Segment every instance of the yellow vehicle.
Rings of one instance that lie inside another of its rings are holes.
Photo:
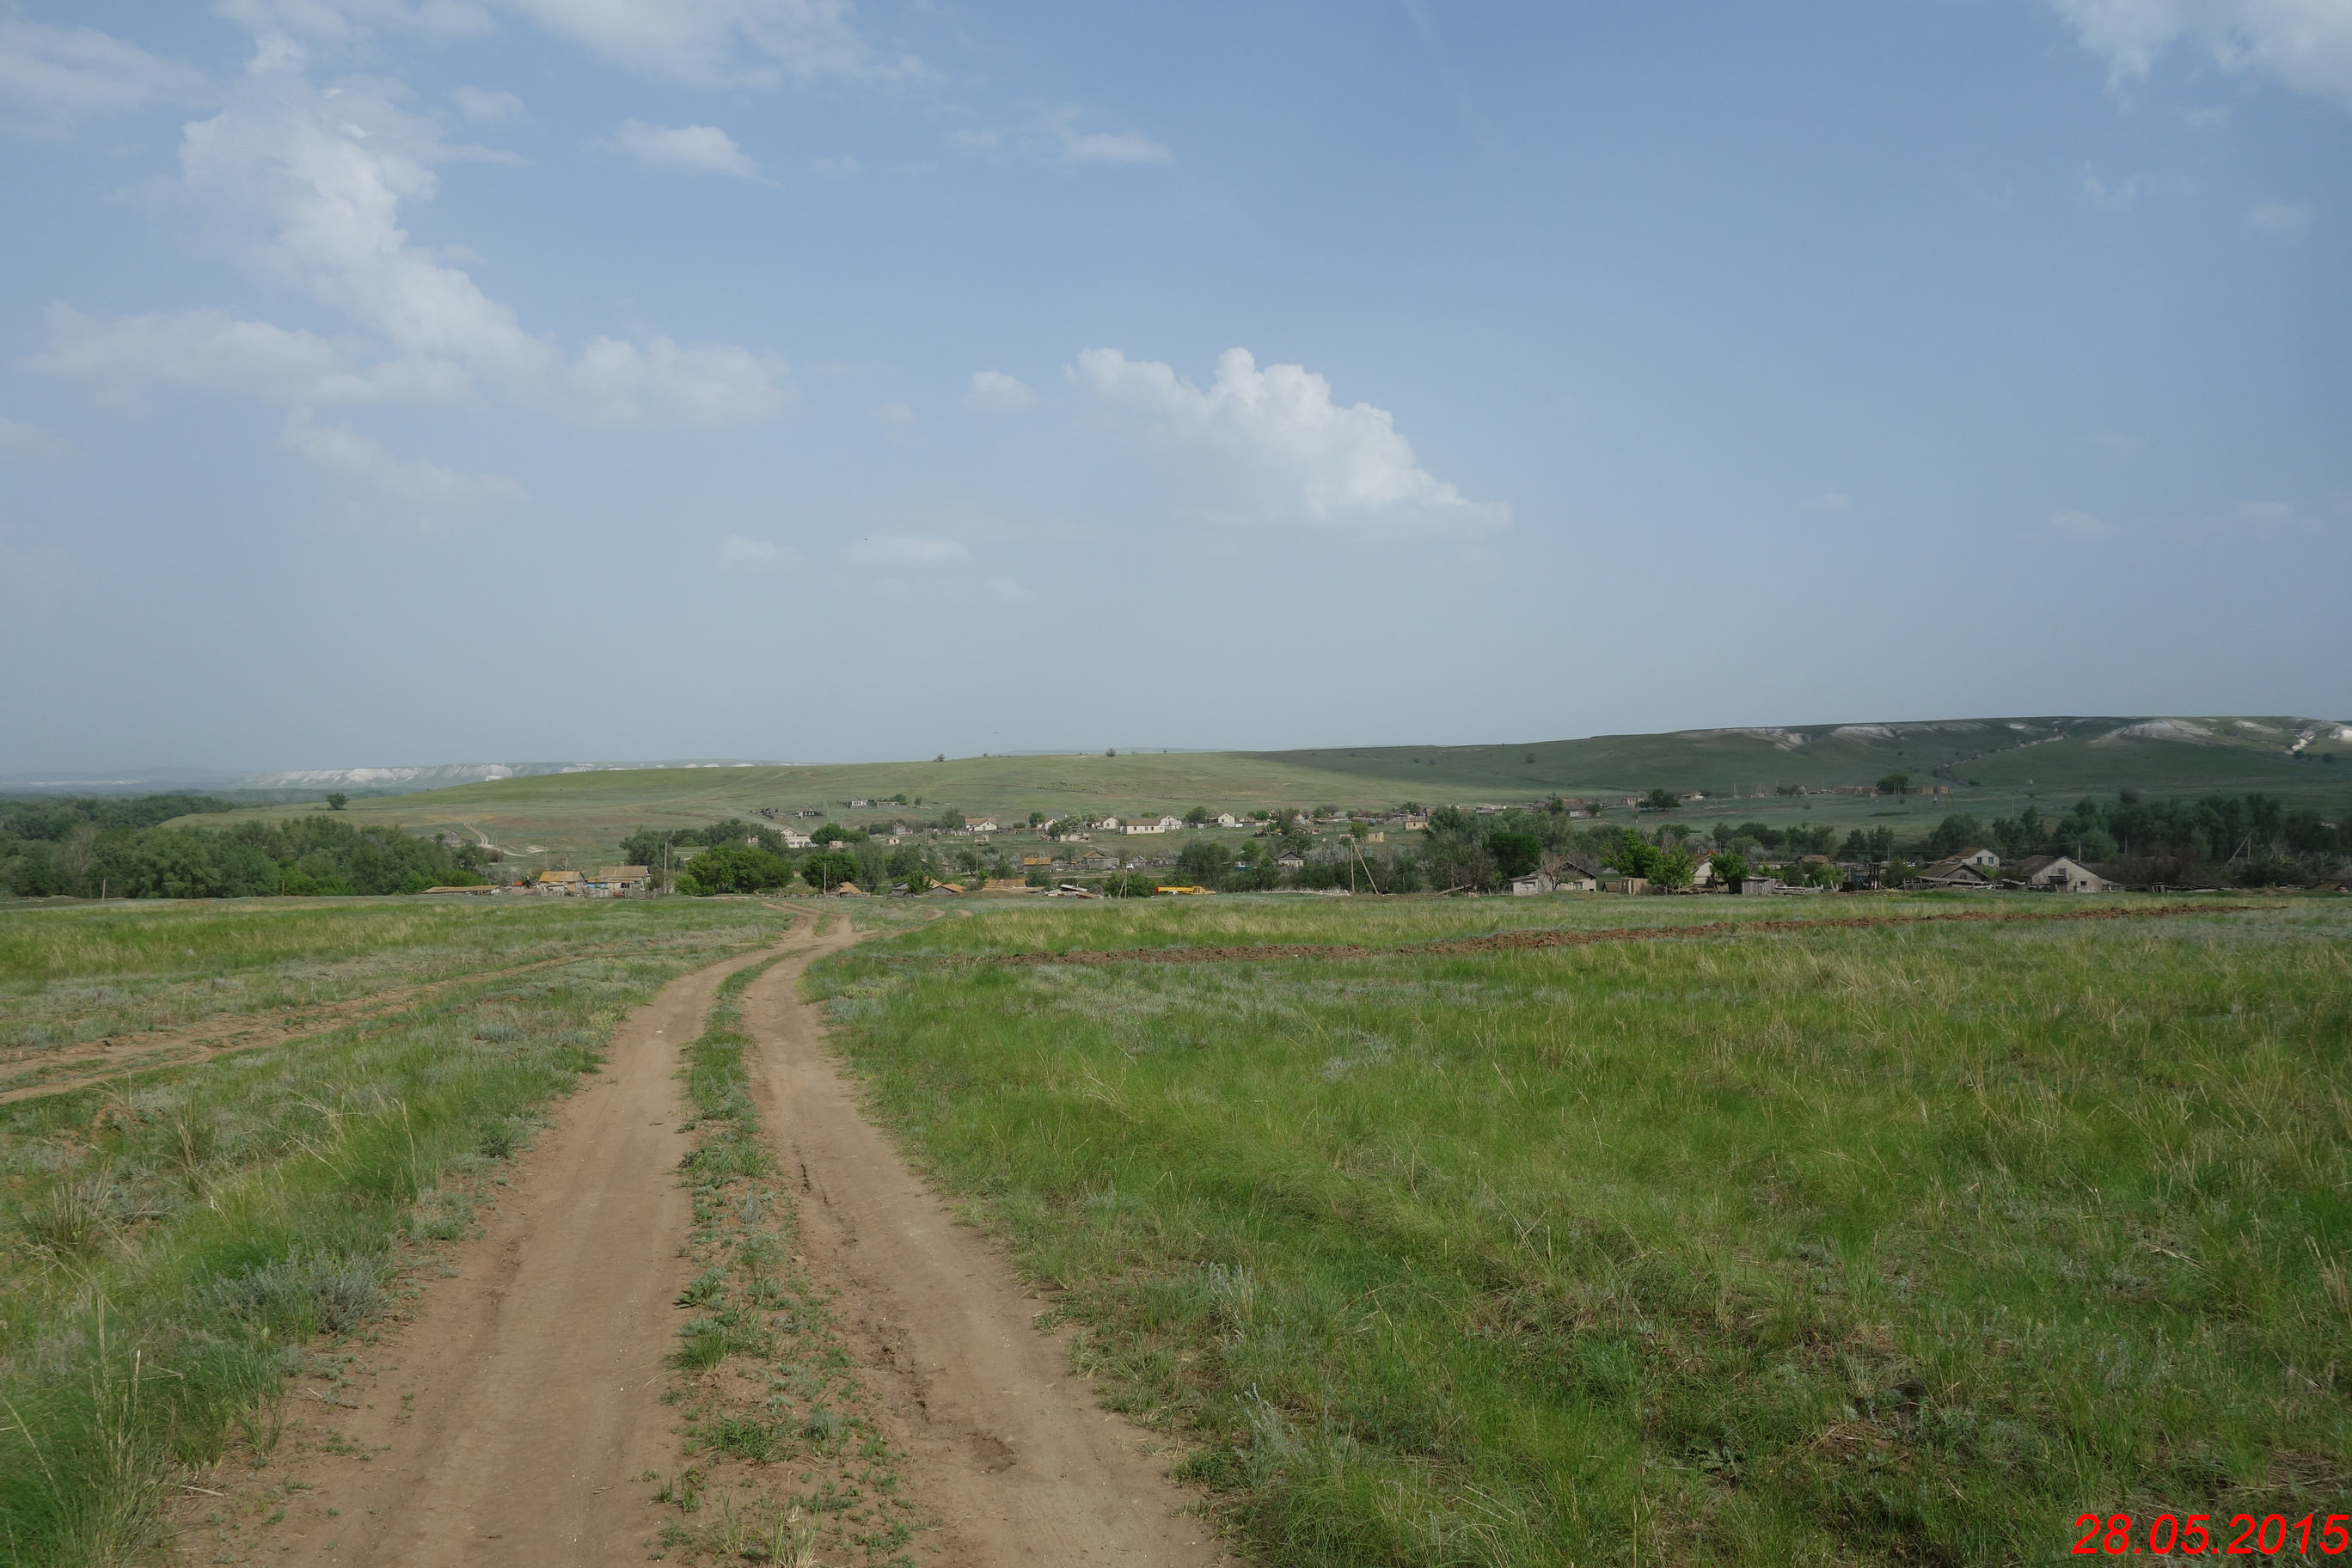
[[[1213,894],[1214,889],[1209,888],[1195,886],[1161,885],[1154,888],[1155,894],[1205,895]]]

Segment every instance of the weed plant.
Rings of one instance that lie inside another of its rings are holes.
[[[660,1545],[686,1561],[743,1559],[809,1564],[851,1553],[878,1568],[912,1568],[919,1525],[915,1503],[901,1493],[889,1447],[871,1419],[871,1398],[832,1318],[833,1293],[810,1278],[797,1251],[796,1205],[776,1175],[748,1089],[740,1010],[741,993],[768,965],[740,969],[720,984],[700,1036],[684,1049],[681,1071],[693,1109],[695,1142],[680,1171],[693,1195],[692,1255],[701,1268],[677,1300],[686,1316],[670,1364],[677,1373],[667,1397],[680,1408],[688,1468],[662,1481],[656,1500],[677,1508]]]
[[[273,1409],[315,1334],[359,1331],[383,1309],[387,1279],[403,1237],[461,1235],[470,1214],[459,1177],[512,1152],[537,1108],[596,1068],[614,1025],[674,973],[780,935],[789,916],[755,906],[592,904],[532,940],[561,934],[591,954],[572,963],[454,985],[404,1013],[313,1038],[0,1106],[0,1564],[79,1565],[147,1562],[163,1547],[176,1479],[246,1444],[254,1458],[265,1458]],[[65,910],[0,915],[0,952],[52,975],[60,952],[132,952],[166,926],[184,952],[229,953],[257,940],[250,910],[93,912],[81,946],[16,931]],[[474,967],[497,967],[515,927],[441,923],[437,941],[481,936]],[[341,905],[328,913],[338,942],[358,942],[366,908]],[[305,927],[276,929],[255,962],[279,962]],[[414,904],[375,905],[398,944]],[[136,930],[118,942],[106,922]]]
[[[811,973],[876,1106],[950,1191],[967,1196],[1082,1328],[1078,1356],[1119,1408],[1192,1439],[1183,1474],[1212,1488],[1266,1560],[1288,1564],[2011,1563],[2063,1557],[2077,1513],[2341,1511],[2352,1481],[2352,904],[2295,899],[2168,921],[1838,929],[1549,950],[1255,963],[1007,967],[894,963],[898,951],[1332,941],[1358,920],[1368,945],[1461,933],[1465,905],[1027,910],[847,951]],[[1613,904],[1653,919],[1718,918],[1726,900]],[[1890,897],[1885,912],[1928,912],[1935,901]]]

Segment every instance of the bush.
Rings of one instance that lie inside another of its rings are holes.
[[[386,1265],[380,1255],[335,1256],[323,1251],[309,1252],[297,1246],[282,1259],[267,1263],[232,1279],[215,1280],[205,1293],[212,1305],[285,1338],[300,1338],[314,1331],[346,1332],[378,1316],[383,1308],[383,1275]]]

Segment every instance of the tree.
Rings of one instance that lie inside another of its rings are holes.
[[[832,848],[808,856],[800,868],[800,877],[808,886],[820,891],[829,891],[845,882],[855,881],[859,868],[856,860],[847,853]]]
[[[1212,815],[1205,806],[1196,805],[1187,810],[1181,820],[1188,826],[1197,828],[1205,825],[1212,820]]]
[[[1361,844],[1369,838],[1370,829],[1369,824],[1360,820],[1350,822],[1349,832],[1357,843]]]
[[[943,763],[947,760],[943,752],[935,756],[935,763]]]
[[[1439,805],[1429,812],[1429,831],[1433,834],[1460,833],[1466,830],[1470,820],[1459,808],[1452,805]]]
[[[1609,865],[1624,875],[1654,879],[1659,856],[1658,848],[1630,827],[1618,829],[1613,842],[1605,852]]]
[[[831,822],[821,825],[810,837],[813,843],[819,846],[828,846],[866,842],[871,837],[864,831]]]
[[[1690,887],[1695,878],[1696,863],[1690,852],[1678,846],[1656,854],[1649,878],[1654,886],[1667,891],[1680,891]]]
[[[1522,831],[1498,830],[1488,835],[1485,841],[1487,849],[1494,858],[1498,873],[1505,879],[1521,877],[1535,869],[1539,861],[1542,847],[1540,840],[1535,834]]]
[[[761,848],[730,845],[707,848],[698,855],[677,879],[679,891],[701,895],[761,892],[782,889],[792,881],[794,870],[789,858]]]
[[[326,795],[325,799],[330,810],[339,812],[343,811],[348,804],[348,795],[336,791]]]
[[[1877,783],[1878,792],[1885,795],[1900,795],[1906,793],[1909,786],[1909,774],[1897,772],[1884,775]]]
[[[1719,850],[1711,858],[1711,865],[1716,880],[1719,885],[1727,886],[1735,894],[1740,890],[1740,883],[1750,875],[1750,868],[1744,856],[1735,850]]]
[[[1186,885],[1218,886],[1228,868],[1225,851],[1212,839],[1195,839],[1187,843],[1177,857],[1175,871]],[[1253,843],[1245,847],[1255,849]]]
[[[1040,811],[1033,810],[1028,814],[1027,822],[1032,828],[1035,828],[1045,823],[1046,819],[1045,814]]]
[[[902,845],[893,851],[887,862],[887,874],[892,881],[905,884],[910,893],[920,893],[928,889],[933,883],[932,868],[925,850],[918,845]]]
[[[1678,809],[1681,803],[1673,794],[1662,787],[1652,788],[1643,797],[1642,804],[1645,809],[1667,811]]]
[[[960,809],[950,806],[942,811],[936,820],[936,825],[942,830],[952,831],[966,826],[967,819]]]

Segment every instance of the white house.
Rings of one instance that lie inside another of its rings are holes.
[[[1530,896],[1545,894],[1555,890],[1556,883],[1550,874],[1538,870],[1512,879],[1509,885],[1509,892],[1515,896]]]
[[[1164,816],[1156,819],[1136,818],[1121,823],[1107,823],[1106,826],[1117,826],[1125,835],[1163,834],[1182,825],[1178,819]]]
[[[787,828],[781,833],[786,847],[800,849],[812,847],[814,842],[811,837]]]
[[[967,824],[972,832],[992,834],[1000,831],[997,823],[992,819],[983,819],[979,821]]]
[[[2074,861],[2070,857],[2034,857],[2021,863],[2016,869],[2018,878],[2030,889],[2073,892],[2100,892],[2116,890],[2117,885]]]
[[[1112,816],[1090,825],[1104,830],[1118,831],[1122,826],[1118,818]]]
[[[1241,819],[1231,813],[1221,813],[1214,819],[1216,826],[1224,828],[1233,828],[1242,826]]]
[[[2001,860],[1996,852],[1982,847],[1970,847],[1958,852],[1948,858],[1957,863],[1969,865],[1981,871],[1991,871],[1999,868]]]

